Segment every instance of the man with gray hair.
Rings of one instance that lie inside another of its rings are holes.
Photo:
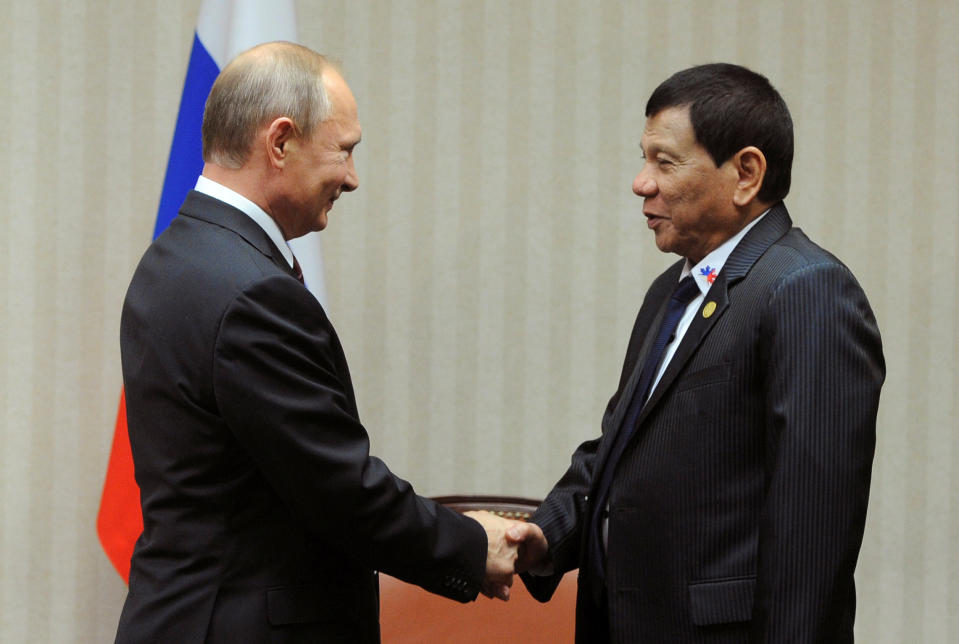
[[[324,309],[306,288],[287,240],[325,228],[335,199],[359,186],[352,153],[361,136],[355,100],[340,73],[319,54],[292,43],[269,43],[240,54],[218,77],[208,98],[203,125],[204,170],[173,223],[147,250],[130,283],[121,318],[121,350],[129,432],[145,527],[132,556],[129,593],[119,623],[117,642],[378,642],[377,569],[458,601],[473,600],[480,590],[506,598],[517,549],[503,538],[510,523],[487,513],[462,516],[415,494],[412,487],[370,454],[368,434],[360,422],[345,356]]]

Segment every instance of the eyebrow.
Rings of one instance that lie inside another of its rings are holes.
[[[655,144],[655,143],[650,146],[652,150],[652,155],[654,156],[662,154],[675,158],[681,158],[681,154],[674,148],[667,144]],[[640,146],[645,156],[650,152],[641,145]]]

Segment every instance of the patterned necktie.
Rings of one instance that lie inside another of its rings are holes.
[[[293,269],[294,275],[301,283],[305,285],[305,282],[302,269],[294,255],[293,260]]]
[[[617,465],[636,430],[638,416],[650,394],[651,383],[658,370],[666,347],[673,338],[676,328],[688,305],[700,292],[693,276],[687,276],[678,284],[671,297],[654,342],[644,363],[629,408],[600,474],[600,482],[597,488],[587,529],[588,561],[592,575],[587,576],[591,581],[594,600],[600,606],[605,585],[605,565],[603,559],[602,528],[611,485]]]

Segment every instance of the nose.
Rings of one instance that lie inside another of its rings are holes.
[[[652,196],[656,193],[657,187],[655,182],[648,171],[649,165],[647,162],[643,167],[639,173],[635,178],[632,185],[632,189],[635,195],[646,198]]]
[[[358,176],[352,155],[348,159],[348,171],[342,186],[342,190],[347,192],[356,190],[358,186]]]

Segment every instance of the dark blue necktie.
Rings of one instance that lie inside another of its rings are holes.
[[[673,338],[676,328],[688,305],[700,292],[692,276],[687,276],[678,285],[671,297],[654,342],[643,365],[632,400],[601,472],[600,484],[597,488],[588,525],[587,540],[591,585],[597,605],[601,604],[603,590],[605,586],[605,567],[603,559],[602,525],[614,472],[635,430],[638,417],[650,393],[650,387],[659,368],[665,348]]]

